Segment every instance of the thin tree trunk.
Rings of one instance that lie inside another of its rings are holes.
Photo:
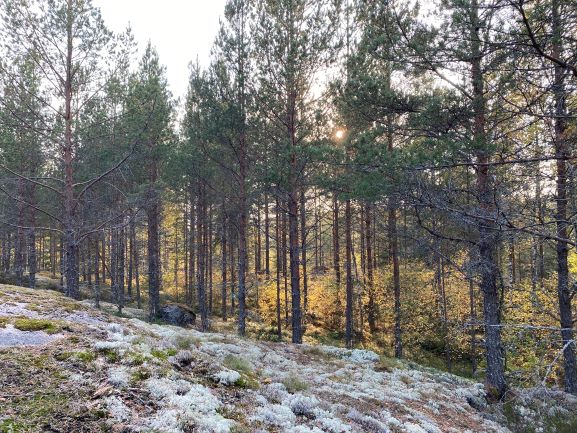
[[[282,244],[280,241],[281,232],[280,227],[280,212],[281,212],[278,195],[276,199],[275,232],[276,246],[276,317],[277,333],[279,340],[282,338],[281,309],[281,288],[280,281],[282,264],[281,260],[282,248]]]
[[[306,215],[306,195],[303,187],[300,196],[301,203],[300,208],[300,218],[301,240],[301,257],[303,289],[303,326],[306,322],[306,317],[308,309],[308,286],[307,263],[307,238]]]
[[[345,343],[348,348],[352,348],[353,344],[353,305],[354,301],[353,296],[352,261],[352,219],[351,204],[350,200],[346,200],[345,205],[345,258],[346,280],[346,300],[345,319],[346,323],[345,328]]]
[[[100,254],[99,243],[99,239],[98,234],[94,235],[93,246],[94,250],[93,259],[93,263],[94,275],[95,279],[94,286],[95,304],[96,308],[100,308],[100,303],[101,289],[99,267],[99,258]]]
[[[333,267],[335,274],[335,278],[337,290],[339,290],[341,282],[340,259],[340,253],[339,230],[339,203],[336,194],[333,194]]]
[[[221,314],[223,321],[227,321],[227,228],[227,219],[225,209],[225,204],[223,200],[222,207],[222,226],[221,249],[221,275],[222,279],[221,294]]]
[[[372,214],[371,210],[372,208],[371,204],[367,203],[365,214],[366,256],[367,283],[368,287],[368,299],[367,318],[371,334],[376,333],[376,310],[375,295],[373,269],[372,242],[372,231],[371,218]]]
[[[208,312],[211,316],[213,312],[213,300],[214,296],[213,291],[213,221],[212,206],[209,207],[208,220],[207,245],[207,255],[208,259],[207,268],[209,293]]]
[[[265,271],[268,279],[270,279],[270,224],[269,205],[269,201],[268,194],[265,194]]]
[[[148,223],[147,227],[148,241],[147,239],[148,262],[148,281],[149,285],[148,289],[149,301],[149,319],[153,320],[159,317],[160,311],[160,250],[159,227],[159,216],[160,212],[157,194],[154,183],[150,184],[149,199],[149,203],[146,209]]]
[[[206,288],[205,284],[206,270],[206,257],[207,247],[206,242],[207,238],[205,233],[207,229],[206,224],[207,220],[206,199],[206,187],[199,184],[198,191],[197,226],[197,234],[198,238],[201,243],[198,250],[198,260],[197,277],[198,303],[201,320],[201,331],[207,331],[209,326],[208,319],[208,310],[206,300]]]
[[[135,232],[134,225],[134,215],[131,210],[128,217],[129,218],[128,241],[128,249],[127,253],[128,263],[127,289],[128,298],[132,299],[133,295],[133,279],[134,257],[133,253],[134,247],[134,236]]]
[[[189,263],[188,267],[189,275],[188,281],[189,280],[187,303],[190,306],[194,305],[195,281],[196,271],[195,273],[196,256],[196,252],[197,246],[195,228],[195,209],[193,195],[191,190],[190,209],[190,217],[189,248]]]
[[[235,242],[234,236],[235,232],[231,231],[230,234],[230,245],[229,249],[230,261],[231,288],[230,298],[231,302],[230,316],[235,316],[236,302],[236,284],[237,286],[236,270],[238,265],[235,259],[235,248],[232,248]]]
[[[287,257],[286,253],[287,249],[287,220],[286,207],[282,213],[282,234],[281,232],[282,240],[281,248],[282,260],[282,266],[284,285],[284,301],[285,323],[285,327],[289,327],[289,319],[288,296],[288,274]]]

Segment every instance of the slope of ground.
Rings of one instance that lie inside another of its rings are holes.
[[[293,345],[253,341],[226,334],[208,333],[145,322],[137,318],[119,318],[66,298],[55,292],[0,285],[0,432],[156,432],[160,433],[203,432],[208,433],[247,432],[337,433],[358,432],[425,433],[496,432],[575,432],[571,414],[577,407],[577,399],[559,391],[537,389],[518,392],[514,401],[491,407],[485,405],[482,385],[448,374],[382,358],[370,351],[344,349],[326,346]]]

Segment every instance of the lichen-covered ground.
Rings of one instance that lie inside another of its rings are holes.
[[[561,392],[542,389],[517,391],[510,401],[489,407],[485,404],[482,385],[452,375],[382,358],[370,351],[348,350],[326,346],[294,345],[252,341],[227,334],[205,333],[168,326],[147,323],[137,318],[119,318],[66,298],[55,292],[0,285],[0,432],[134,432],[183,433],[269,432],[314,433],[378,432],[405,433],[575,432],[577,424],[571,424],[577,405],[577,399]]]

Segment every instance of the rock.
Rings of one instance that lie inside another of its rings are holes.
[[[62,334],[56,334],[50,335],[41,330],[35,331],[24,331],[17,329],[9,323],[5,328],[0,328],[0,348],[8,347],[27,346],[40,346],[51,342],[62,337]]]
[[[171,303],[165,305],[161,307],[160,312],[162,320],[171,325],[184,326],[194,325],[196,319],[196,315],[189,307],[179,304]]]
[[[484,411],[487,407],[487,403],[486,399],[478,396],[475,396],[471,395],[466,398],[467,401],[470,406],[475,409],[479,411]]]

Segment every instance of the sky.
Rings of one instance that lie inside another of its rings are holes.
[[[130,23],[141,53],[146,44],[150,40],[157,50],[161,61],[167,68],[167,76],[169,84],[174,96],[181,97],[185,95],[188,83],[188,66],[189,62],[198,60],[201,65],[208,66],[210,50],[219,28],[219,17],[223,16],[225,0],[93,0],[93,4],[101,9],[103,18],[107,26],[114,32],[123,32]]]

